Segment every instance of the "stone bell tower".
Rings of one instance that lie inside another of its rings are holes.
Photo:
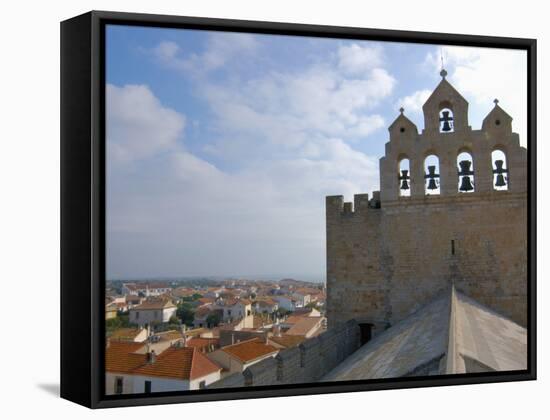
[[[406,116],[404,108],[389,127],[389,141],[385,146],[385,154],[380,160],[380,192],[375,192],[370,199],[367,194],[355,194],[354,202],[345,203],[342,196],[326,197],[327,255],[327,313],[329,326],[354,318],[370,328],[375,334],[399,321],[427,303],[452,284],[460,291],[524,326],[527,318],[527,150],[519,145],[519,135],[512,132],[512,119],[494,100],[494,107],[485,118],[480,129],[472,129],[468,121],[468,101],[448,82],[446,70],[442,70],[440,82],[423,106],[424,128],[420,133],[415,124]]]

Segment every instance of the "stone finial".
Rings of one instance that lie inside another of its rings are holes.
[[[404,113],[404,109],[405,108],[401,107],[399,109],[400,114],[403,114]]]
[[[497,106],[499,102],[499,100],[495,98],[493,102],[494,102],[495,106]]]
[[[440,72],[440,75],[444,80],[447,75],[448,74],[446,70],[444,69],[443,68]]]

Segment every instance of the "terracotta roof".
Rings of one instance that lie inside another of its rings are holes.
[[[292,335],[305,335],[311,330],[317,327],[321,323],[322,319],[321,317],[302,317],[300,321],[294,324],[285,334]]]
[[[219,366],[200,353],[197,349],[188,347],[170,347],[158,355],[154,363],[147,362],[147,354],[138,354],[134,352],[140,349],[144,345],[139,343],[117,342],[111,342],[107,348],[106,355],[106,370],[110,372],[162,377],[168,378],[192,380],[220,370]]]
[[[197,299],[200,303],[204,304],[213,303],[215,302],[215,299],[211,298],[204,297]]]
[[[119,341],[110,341],[106,349],[105,362],[105,367],[106,371],[120,373],[132,373],[132,371],[146,362],[147,354],[136,354],[135,352],[144,346],[144,344],[131,342]]]
[[[139,305],[131,309],[133,310],[155,310],[168,308],[175,307],[175,305],[168,299],[152,299],[154,300],[149,300],[145,301]]]
[[[199,307],[195,312],[195,319],[202,319],[207,317],[212,311],[210,307]]]
[[[220,342],[218,338],[207,338],[195,337],[188,340],[187,341],[187,346],[189,347],[193,347],[200,348],[211,345],[211,344],[216,345]]]
[[[267,355],[274,353],[278,351],[275,347],[264,343],[258,338],[255,338],[235,344],[223,347],[222,350],[242,362],[248,362]]]
[[[240,303],[243,305],[250,305],[251,303],[251,301],[247,299],[230,298],[224,300],[224,306],[233,306]]]
[[[286,324],[295,324],[302,320],[302,319],[306,318],[306,316],[298,315],[290,315],[292,316],[288,316],[284,322]]]
[[[165,377],[177,379],[191,380],[220,370],[221,368],[203,355],[194,348],[184,347],[170,347],[157,356],[155,363],[147,363],[135,369],[132,373],[140,375]]]
[[[109,338],[112,340],[133,340],[142,330],[138,328],[121,328],[112,332],[112,333]]]
[[[280,336],[273,336],[268,339],[286,348],[298,346],[297,345],[306,340],[305,336],[295,335],[290,335],[284,334]]]

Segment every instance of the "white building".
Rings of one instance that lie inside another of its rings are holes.
[[[243,318],[252,315],[252,309],[251,302],[246,299],[241,299],[231,298],[224,301],[222,305],[223,313],[223,322],[231,322],[235,320]]]
[[[110,342],[106,350],[106,394],[111,395],[193,390],[201,389],[220,379],[221,367],[209,359],[195,348],[179,346],[171,346],[158,355],[153,351],[143,352],[144,343],[118,342]]]
[[[154,296],[159,296],[171,292],[172,288],[168,284],[161,282],[136,282],[134,283],[124,283],[122,287],[122,293],[125,295],[139,295],[147,297]]]
[[[148,300],[130,309],[129,314],[129,322],[141,326],[148,324],[164,323],[169,321],[172,316],[175,315],[177,309],[170,299],[156,299],[152,300]]]

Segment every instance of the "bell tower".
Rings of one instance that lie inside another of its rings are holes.
[[[455,132],[464,132],[471,129],[468,124],[468,103],[464,98],[446,79],[447,71],[443,68],[440,73],[442,80],[430,96],[423,106],[424,122],[424,133],[433,135],[437,133],[444,134]]]
[[[424,128],[420,131],[402,107],[389,129],[389,140],[380,161],[380,192],[374,192],[371,199],[365,194],[356,194],[353,202],[345,203],[342,196],[326,197],[327,239],[327,318],[330,326],[353,318],[366,325],[372,325],[374,335],[408,316],[453,284],[460,291],[522,325],[526,324],[527,210],[527,150],[519,144],[519,134],[512,132],[512,117],[506,113],[497,100],[479,129],[472,129],[468,120],[468,101],[447,81],[447,72],[442,69],[441,80],[423,106]]]

